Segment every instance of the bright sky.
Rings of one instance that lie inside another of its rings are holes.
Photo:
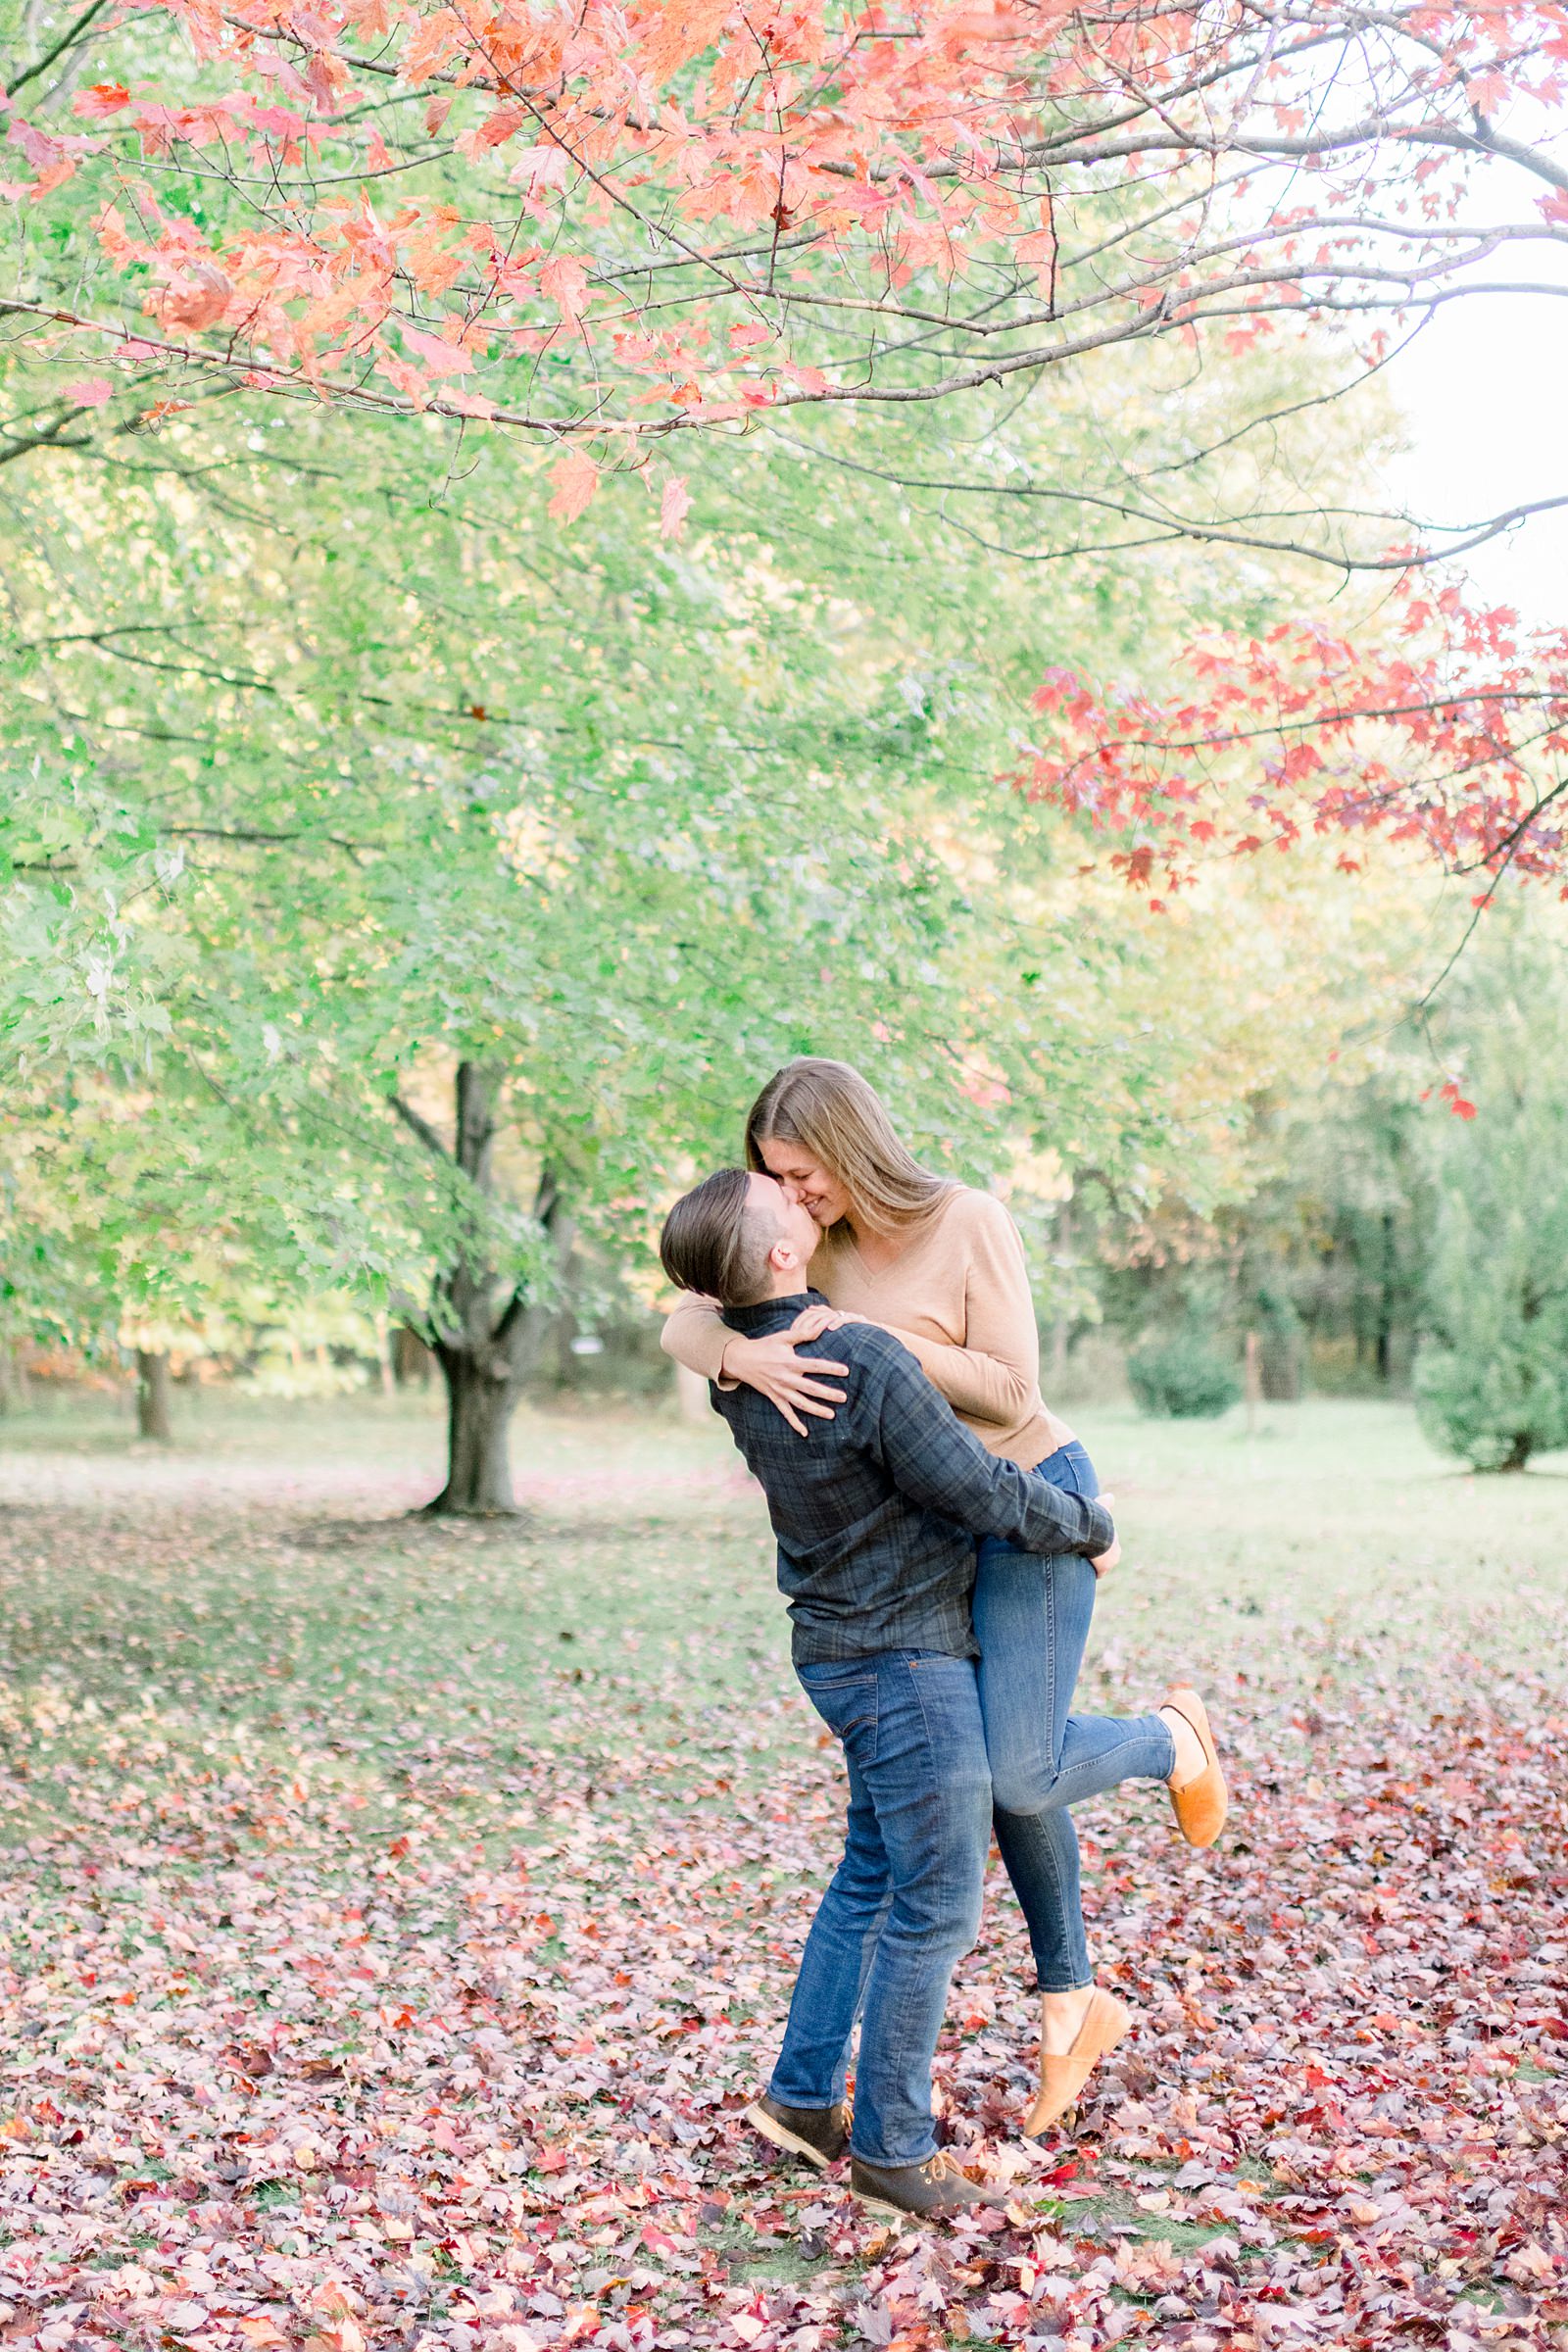
[[[1562,285],[1562,294],[1479,296],[1447,306],[1389,371],[1396,398],[1408,420],[1412,449],[1394,471],[1394,495],[1416,514],[1446,522],[1469,521],[1537,498],[1568,496],[1568,254],[1549,247],[1525,247],[1494,264],[1487,274]],[[1466,560],[1488,604],[1511,604],[1531,625],[1568,627],[1568,510],[1534,518]]]

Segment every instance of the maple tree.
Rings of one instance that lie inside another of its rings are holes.
[[[284,1286],[351,1284],[452,1348],[454,1503],[492,1507],[510,1494],[504,1431],[554,1277],[535,1210],[618,1228],[689,1151],[726,1152],[759,1067],[824,1041],[876,1067],[913,1124],[975,1173],[1007,1169],[1021,1148],[1200,1202],[1235,1187],[1227,1141],[1241,1095],[1338,1016],[1285,984],[1291,930],[1327,917],[1301,860],[1310,908],[1231,913],[1166,949],[1075,871],[1071,824],[1037,825],[992,784],[1040,653],[1081,663],[1092,647],[1133,662],[1171,648],[1193,592],[1218,616],[1256,626],[1280,604],[1211,549],[1176,579],[1153,549],[1120,557],[1114,582],[1061,592],[1044,612],[1025,576],[990,565],[963,518],[874,477],[857,493],[871,526],[847,544],[831,482],[922,447],[942,464],[941,413],[831,427],[812,449],[700,443],[686,543],[670,547],[652,509],[606,500],[564,534],[549,527],[550,481],[517,473],[501,435],[482,436],[455,468],[434,425],[283,412],[250,396],[202,401],[141,435],[101,415],[93,437],[29,450],[7,474],[9,643],[5,1028],[22,1103],[52,1054],[123,1066],[133,1094],[155,1072],[171,1157],[194,1205],[210,1191]],[[1324,390],[1321,361],[1251,352],[1216,365],[1188,412],[1214,431],[1254,377],[1282,407]],[[1103,420],[1060,411],[999,421],[988,446],[1010,469],[1094,459]],[[1354,447],[1318,433],[1284,443],[1293,474],[1326,504],[1356,493]],[[1138,464],[1171,455],[1169,407],[1129,373],[1118,416]],[[145,1262],[142,1177],[95,1193],[119,1263]],[[454,1117],[460,1063],[500,1123],[477,1188]],[[1364,987],[1377,923],[1343,951]],[[12,354],[12,401],[24,396],[33,362]],[[1167,1008],[1157,1035],[1145,1017],[1151,987]]]
[[[1192,646],[1185,662],[1198,693],[1164,702],[1150,694],[1099,695],[1078,676],[1058,671],[1036,690],[1035,707],[1052,730],[1014,778],[1025,795],[1081,812],[1098,829],[1123,837],[1110,862],[1158,906],[1190,883],[1202,856],[1287,851],[1308,834],[1344,837],[1339,863],[1357,871],[1372,838],[1418,847],[1450,873],[1472,878],[1477,914],[1493,901],[1503,878],[1562,881],[1568,833],[1568,630],[1522,631],[1513,612],[1478,610],[1457,584],[1433,592],[1404,579],[1396,596],[1397,624],[1348,638],[1279,621],[1259,637],[1219,636]]]
[[[642,1249],[642,1209],[692,1152],[727,1156],[760,1069],[827,1044],[875,1068],[908,1124],[980,1177],[1032,1148],[1197,1196],[1223,1186],[1233,1098],[1266,1057],[1335,1018],[1330,1005],[1257,988],[1263,959],[1284,975],[1272,915],[1228,914],[1220,930],[1249,940],[1249,1006],[1237,1004],[1218,933],[1171,957],[1159,933],[1130,936],[1119,896],[1078,878],[1071,826],[1041,829],[994,780],[1044,625],[1029,587],[881,487],[875,526],[848,548],[812,462],[695,467],[692,534],[671,549],[651,511],[600,505],[568,535],[548,526],[549,482],[517,477],[494,436],[452,474],[445,451],[395,426],[211,404],[145,436],[33,453],[4,474],[6,662],[2,1030],[8,1109],[62,1168],[83,1136],[38,1081],[62,1064],[125,1088],[127,1157],[83,1157],[56,1198],[89,1207],[76,1239],[97,1254],[73,1330],[130,1328],[144,1266],[171,1292],[190,1236],[218,1232],[283,1298],[355,1290],[452,1346],[457,1420],[488,1433],[453,1498],[506,1495],[505,1428],[555,1274],[535,1209]],[[1050,649],[1170,642],[1183,600],[1154,558],[1130,562],[1116,593],[1056,600]],[[455,1114],[460,1063],[499,1119],[483,1186],[466,1168]],[[1254,613],[1257,589],[1229,590],[1218,564],[1205,582],[1217,612]],[[62,1328],[40,1265],[35,1329]],[[1131,401],[1128,430],[1152,430],[1158,405]],[[1363,930],[1347,962],[1363,974],[1374,935]],[[1158,1032],[1146,1019],[1151,987],[1168,1007]]]
[[[493,420],[556,446],[555,513],[579,514],[606,465],[644,467],[691,434],[830,407],[897,407],[1019,392],[1053,371],[1090,376],[1127,347],[1169,347],[1190,369],[1206,349],[1321,319],[1341,328],[1348,378],[1379,364],[1391,334],[1441,305],[1508,282],[1521,249],[1568,234],[1568,170],[1511,125],[1521,105],[1549,122],[1568,57],[1564,11],[1542,0],[1365,11],[1336,0],[1291,11],[952,0],[804,0],[757,14],[731,0],[587,0],[569,12],[538,0],[466,10],[416,0],[94,3],[39,20],[5,74],[26,241],[23,280],[5,308],[76,372],[13,437],[69,443],[97,407],[194,398],[227,384],[377,412]],[[1074,534],[1104,505],[1139,531],[1281,547],[1294,539],[1288,516],[1230,518],[1201,490],[1191,513],[1159,486],[967,478],[965,491],[1063,504]],[[664,527],[679,530],[687,491],[661,457]]]
[[[555,537],[488,464],[438,506],[440,455],[422,481],[389,443],[335,471],[334,423],[283,454],[228,417],[120,471],[86,501],[54,469],[32,474],[8,559],[18,683],[4,721],[15,794],[4,812],[7,1102],[33,1123],[39,1076],[63,1059],[158,1095],[161,1138],[197,1232],[212,1200],[289,1280],[354,1284],[438,1341],[454,1401],[452,1508],[496,1508],[510,1498],[505,1427],[552,1275],[541,1211],[641,1233],[647,1203],[694,1150],[727,1152],[759,1071],[822,1037],[891,1065],[906,1103],[982,1138],[988,1114],[952,1088],[979,1049],[1022,1085],[1036,1058],[1020,968],[1041,979],[1082,940],[1020,947],[1032,919],[979,907],[922,832],[943,794],[972,791],[962,753],[847,643],[846,613],[769,564],[764,543],[674,559],[652,531]],[[1105,1105],[1091,1036],[1076,1034],[1053,1054],[1057,1090],[1108,1156],[1151,1126],[1152,1055],[1129,1053],[1121,1097]],[[115,1263],[147,1263],[149,1187],[91,1170],[95,1245],[113,1225]],[[456,1134],[454,1089],[503,1129],[494,1152]]]
[[[488,426],[537,446],[558,525],[573,525],[610,473],[647,483],[670,538],[686,528],[692,449],[751,444],[891,481],[920,505],[967,505],[978,536],[1033,563],[1203,545],[1403,583],[1400,629],[1310,627],[1194,649],[1168,704],[1057,678],[1041,690],[1050,728],[1027,781],[1117,829],[1127,878],[1162,897],[1182,883],[1186,843],[1288,841],[1304,825],[1412,835],[1463,868],[1558,869],[1553,765],[1562,749],[1565,651],[1412,583],[1410,567],[1468,549],[1554,498],[1503,515],[1414,518],[1316,495],[1247,460],[1298,413],[1300,393],[1260,368],[1217,418],[1195,389],[1225,354],[1314,342],[1330,365],[1305,406],[1320,411],[1362,386],[1438,308],[1535,283],[1531,254],[1568,241],[1568,172],[1553,143],[1568,59],[1568,15],[1541,1],[1366,11],[1339,0],[1277,11],[915,0],[906,7],[806,1],[760,14],[718,0],[461,9],[420,0],[93,3],[28,20],[6,70],[21,246],[18,282],[3,300],[28,366],[0,457],[112,446],[222,397],[317,404],[469,436]],[[1165,399],[1167,445],[1151,464],[1113,439],[1074,465],[1004,462],[994,435],[1036,387],[1110,414],[1130,368]],[[940,461],[893,427],[932,406],[961,414],[970,447]],[[1244,820],[1218,815],[1195,772],[1210,753],[1244,773]],[[823,428],[849,417],[863,451]]]

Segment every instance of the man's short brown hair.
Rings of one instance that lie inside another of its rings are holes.
[[[752,1205],[750,1173],[738,1167],[719,1170],[674,1204],[665,1221],[660,1241],[660,1256],[666,1275],[675,1287],[710,1297],[726,1307],[755,1303],[766,1293],[768,1253],[778,1236],[770,1221]]]

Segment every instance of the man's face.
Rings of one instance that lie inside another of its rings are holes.
[[[771,1176],[755,1171],[750,1177],[750,1202],[753,1209],[770,1220],[779,1239],[788,1243],[794,1250],[803,1273],[809,1262],[821,1238],[821,1230],[810,1212],[800,1199],[793,1197]]]

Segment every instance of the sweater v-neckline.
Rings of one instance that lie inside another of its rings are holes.
[[[939,1217],[931,1217],[912,1230],[904,1245],[890,1260],[879,1266],[866,1259],[852,1226],[849,1230],[849,1247],[867,1281],[877,1283],[898,1269],[939,1221]]]

